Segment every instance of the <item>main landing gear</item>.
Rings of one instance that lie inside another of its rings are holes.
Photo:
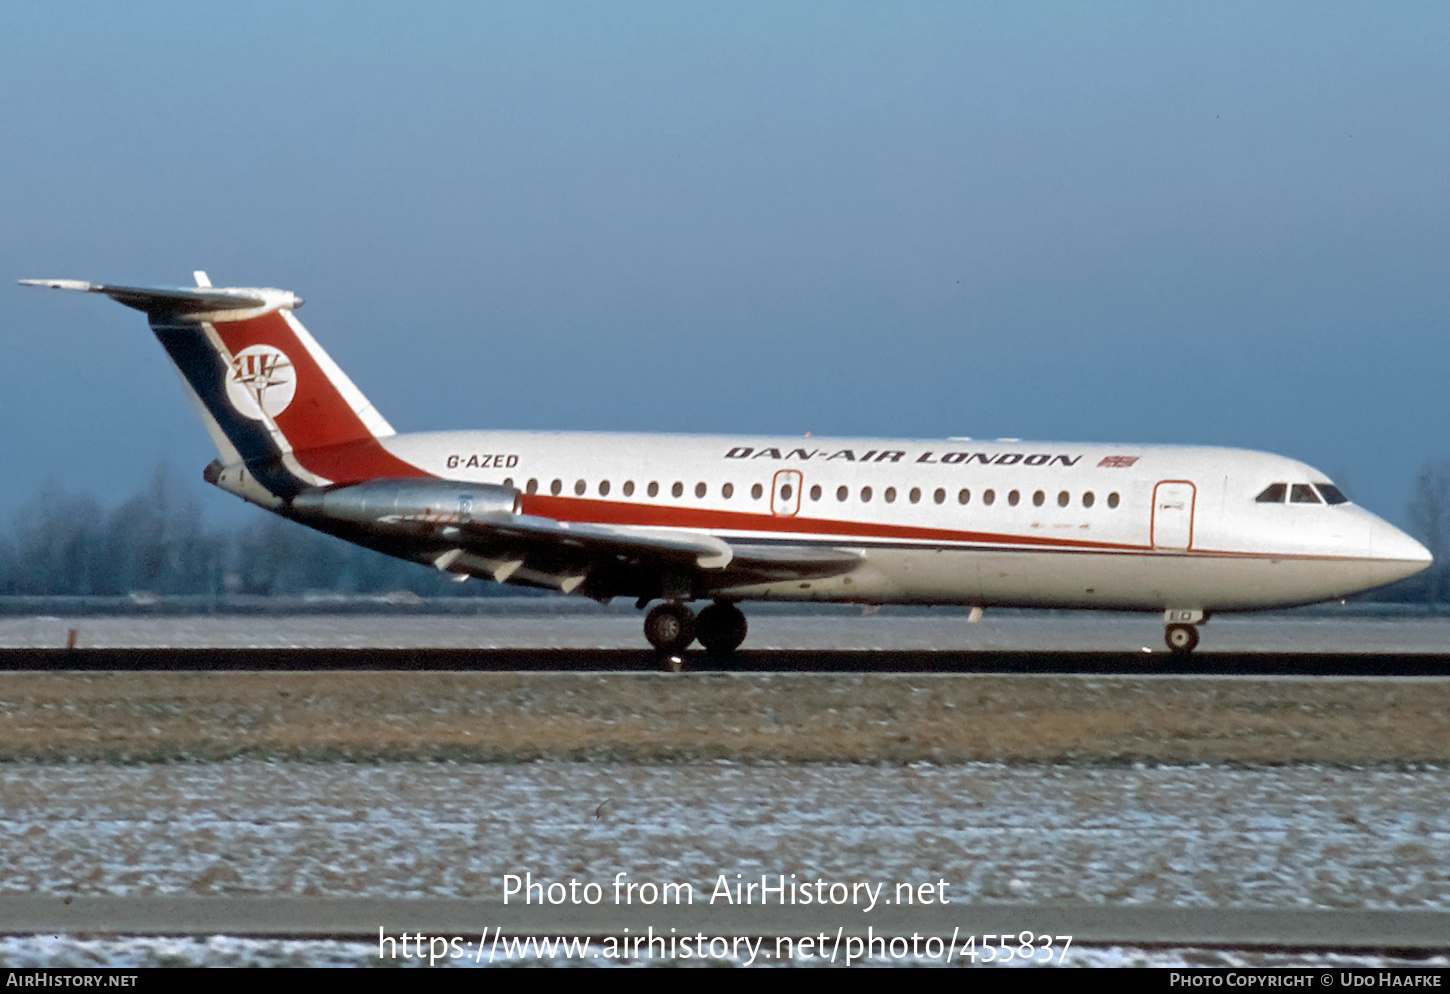
[[[746,617],[734,604],[726,602],[715,602],[701,610],[697,620],[696,634],[702,645],[712,654],[728,654],[737,649],[744,641],[748,629]]]
[[[688,606],[677,602],[665,602],[654,607],[647,615],[644,624],[644,635],[653,647],[661,652],[682,652],[695,640],[696,618]]]
[[[744,641],[748,628],[745,616],[733,603],[715,602],[703,609],[697,618],[687,605],[679,602],[668,601],[655,606],[647,615],[644,624],[644,636],[656,650],[666,653],[683,652],[697,637],[708,652],[720,654],[732,652]]]

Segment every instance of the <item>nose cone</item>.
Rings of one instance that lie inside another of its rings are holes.
[[[1370,555],[1375,562],[1377,574],[1384,576],[1378,583],[1387,583],[1417,574],[1431,565],[1433,557],[1427,548],[1410,536],[1376,517],[1370,527]]]

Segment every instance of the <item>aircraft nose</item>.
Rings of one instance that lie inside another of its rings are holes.
[[[1418,541],[1386,522],[1375,519],[1370,530],[1370,556],[1391,573],[1391,580],[1411,576],[1427,568],[1434,561],[1430,551]]]

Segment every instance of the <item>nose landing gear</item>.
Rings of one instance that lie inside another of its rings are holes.
[[[1189,624],[1174,624],[1167,626],[1165,634],[1165,641],[1170,651],[1175,655],[1188,655],[1199,643],[1200,638],[1196,626]]]
[[[1165,633],[1165,641],[1170,652],[1176,656],[1183,656],[1192,652],[1199,644],[1199,634],[1197,624],[1208,621],[1208,612],[1196,609],[1170,609],[1164,611]]]

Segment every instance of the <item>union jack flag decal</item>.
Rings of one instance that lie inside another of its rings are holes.
[[[1136,463],[1139,457],[1133,456],[1126,456],[1116,455],[1105,457],[1097,464],[1099,468],[1124,468],[1129,467]]]

